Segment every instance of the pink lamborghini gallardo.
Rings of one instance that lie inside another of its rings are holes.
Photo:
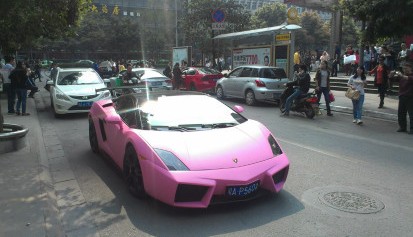
[[[94,152],[108,156],[122,172],[125,181],[131,193],[140,198],[147,195],[172,206],[194,208],[206,208],[211,204],[249,200],[270,192],[278,192],[283,188],[289,169],[289,160],[280,147],[272,133],[261,123],[246,118],[240,114],[244,109],[240,106],[229,107],[211,96],[197,92],[169,91],[148,92],[125,94],[111,100],[102,100],[94,103],[89,114],[89,137],[91,148]]]

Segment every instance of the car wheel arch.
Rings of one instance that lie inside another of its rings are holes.
[[[145,178],[144,172],[140,163],[140,160],[138,159],[138,155],[134,145],[130,142],[128,142],[125,147],[124,157],[122,163],[122,171],[123,177],[125,181],[128,186],[129,191],[135,196],[139,198],[145,198],[147,194],[146,195],[145,180],[144,176]],[[127,175],[126,171],[125,162],[129,155],[131,155],[132,159],[136,159],[136,161],[139,167],[139,169],[141,173],[141,179],[143,180],[137,181],[138,180],[131,181]],[[135,187],[131,187],[132,184],[129,182],[143,182],[139,185],[142,186],[137,188]],[[133,189],[136,188],[135,190]]]

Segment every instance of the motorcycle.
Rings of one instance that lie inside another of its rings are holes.
[[[292,104],[290,110],[291,111],[303,114],[309,119],[313,119],[314,117],[318,112],[318,106],[317,97],[315,91],[314,92],[301,95],[298,98],[294,99]],[[285,111],[285,104],[287,99],[294,91],[294,86],[293,82],[289,82],[287,83],[286,84],[286,88],[283,92],[280,97],[280,103],[279,107],[282,113],[286,112]]]

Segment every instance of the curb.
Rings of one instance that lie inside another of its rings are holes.
[[[393,114],[381,112],[376,111],[368,110],[363,109],[363,116],[371,118],[387,120],[392,121],[398,122],[398,116],[395,114]],[[348,114],[352,114],[353,113],[353,109],[348,107],[340,106],[336,106],[330,105],[330,107],[332,111],[344,113]],[[318,107],[320,107],[320,109],[326,110],[326,108],[325,104],[322,104]]]

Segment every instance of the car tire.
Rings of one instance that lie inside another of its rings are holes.
[[[191,82],[189,90],[192,91],[196,91],[196,88],[194,84],[192,83]]]
[[[247,105],[251,106],[256,104],[256,101],[254,93],[252,90],[247,90],[245,94],[245,100]]]
[[[127,185],[130,192],[136,197],[141,199],[147,196],[146,195],[146,194],[144,186],[142,170],[135,150],[132,145],[128,145],[125,154],[123,164],[123,173],[124,179]]]
[[[219,99],[224,99],[225,97],[224,92],[222,86],[218,86],[216,90],[216,97]]]
[[[99,147],[97,135],[95,126],[94,125],[93,121],[90,117],[89,122],[89,138],[90,146],[93,152],[97,154],[99,154]]]

